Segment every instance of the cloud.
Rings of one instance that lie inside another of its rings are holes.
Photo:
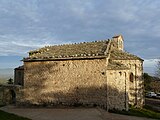
[[[0,0],[0,55],[12,55],[25,55],[28,50],[36,48],[46,45],[58,44],[74,42],[89,41],[112,38],[111,37],[116,34],[123,34],[125,41],[125,49],[130,52],[135,54],[145,59],[154,59],[159,58],[159,48],[160,40],[159,42],[160,32],[160,10],[159,6],[160,2],[159,0],[153,0],[155,1],[147,0],[136,1],[130,0],[109,0],[107,1],[103,0],[99,1],[95,0],[75,0],[63,0],[59,1],[47,0],[26,0],[28,1],[20,0]]]
[[[144,66],[149,67],[157,66],[156,65],[159,59],[145,59],[144,62]]]
[[[145,59],[144,62],[144,72],[146,72],[152,75],[154,75],[155,74],[157,62],[160,60],[158,59]]]
[[[71,43],[70,41],[62,41],[58,40],[60,41],[55,40],[55,38],[53,38],[49,35],[48,34],[45,34],[41,35],[36,38],[32,38],[29,36],[24,36],[26,37],[19,35],[20,36],[16,35],[17,36],[13,35],[0,35],[1,42],[0,43],[0,56],[12,56],[16,55],[27,56],[27,53],[31,50],[39,48],[50,45],[60,44]]]

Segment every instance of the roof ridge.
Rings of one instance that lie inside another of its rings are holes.
[[[108,41],[108,39],[103,39],[105,40],[99,40],[89,41],[85,42],[87,41],[80,42],[68,43],[60,44],[50,45],[49,47],[55,46],[59,46],[70,45],[80,44],[89,43],[102,42]],[[45,45],[45,47],[46,47],[46,46]]]
[[[48,46],[45,46],[36,50],[30,51],[29,54],[29,58],[32,59],[36,59],[43,58],[41,59],[52,58],[69,58],[73,57],[75,58],[80,57],[87,58],[89,56],[95,57],[98,56],[106,56],[105,52],[106,50],[109,46],[109,39],[105,39],[103,40],[99,40],[83,42],[75,43],[64,44]]]
[[[84,40],[84,42],[80,42],[76,43],[77,42],[73,43],[59,44],[52,45],[44,46],[44,47],[33,50],[29,51],[29,53],[30,53],[41,50],[42,49],[46,48],[50,48],[55,46],[59,47],[58,46],[73,45],[78,45],[86,43],[94,43],[98,42],[96,43],[101,42],[109,41],[109,39],[103,39],[105,40],[101,40],[89,41],[85,42]]]

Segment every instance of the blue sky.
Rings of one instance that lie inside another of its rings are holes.
[[[146,72],[154,73],[155,68],[154,67],[157,60],[160,56],[159,50],[160,46],[160,0],[98,0],[32,0],[0,0],[0,64],[0,68],[4,68],[15,67],[22,64],[20,61],[22,58],[27,56],[27,52],[34,49],[48,45],[79,42],[86,41],[91,41],[111,38],[113,36],[116,34],[122,34],[124,38],[125,42],[125,50],[141,57],[145,60],[144,66]]]

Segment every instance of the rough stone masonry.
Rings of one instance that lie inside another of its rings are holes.
[[[113,37],[112,39],[89,42],[70,44],[58,45],[52,46],[48,46],[35,50],[29,52],[29,56],[23,60],[24,62],[24,85],[20,92],[17,93],[17,104],[45,105],[72,105],[95,106],[100,106],[104,108],[109,109],[128,110],[129,104],[134,105],[138,107],[142,107],[144,103],[144,98],[143,93],[144,85],[142,77],[143,71],[143,61],[142,59],[123,50],[124,46],[123,43],[124,41],[122,35],[118,35]]]

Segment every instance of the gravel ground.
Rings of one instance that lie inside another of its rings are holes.
[[[4,106],[6,107],[1,107],[0,109],[7,112],[16,114],[17,115],[29,118],[33,120],[154,120],[152,119],[145,118],[141,117],[138,117],[122,115],[111,113],[109,113],[102,109],[98,108],[66,108],[62,109],[54,108],[18,108],[14,106]]]

